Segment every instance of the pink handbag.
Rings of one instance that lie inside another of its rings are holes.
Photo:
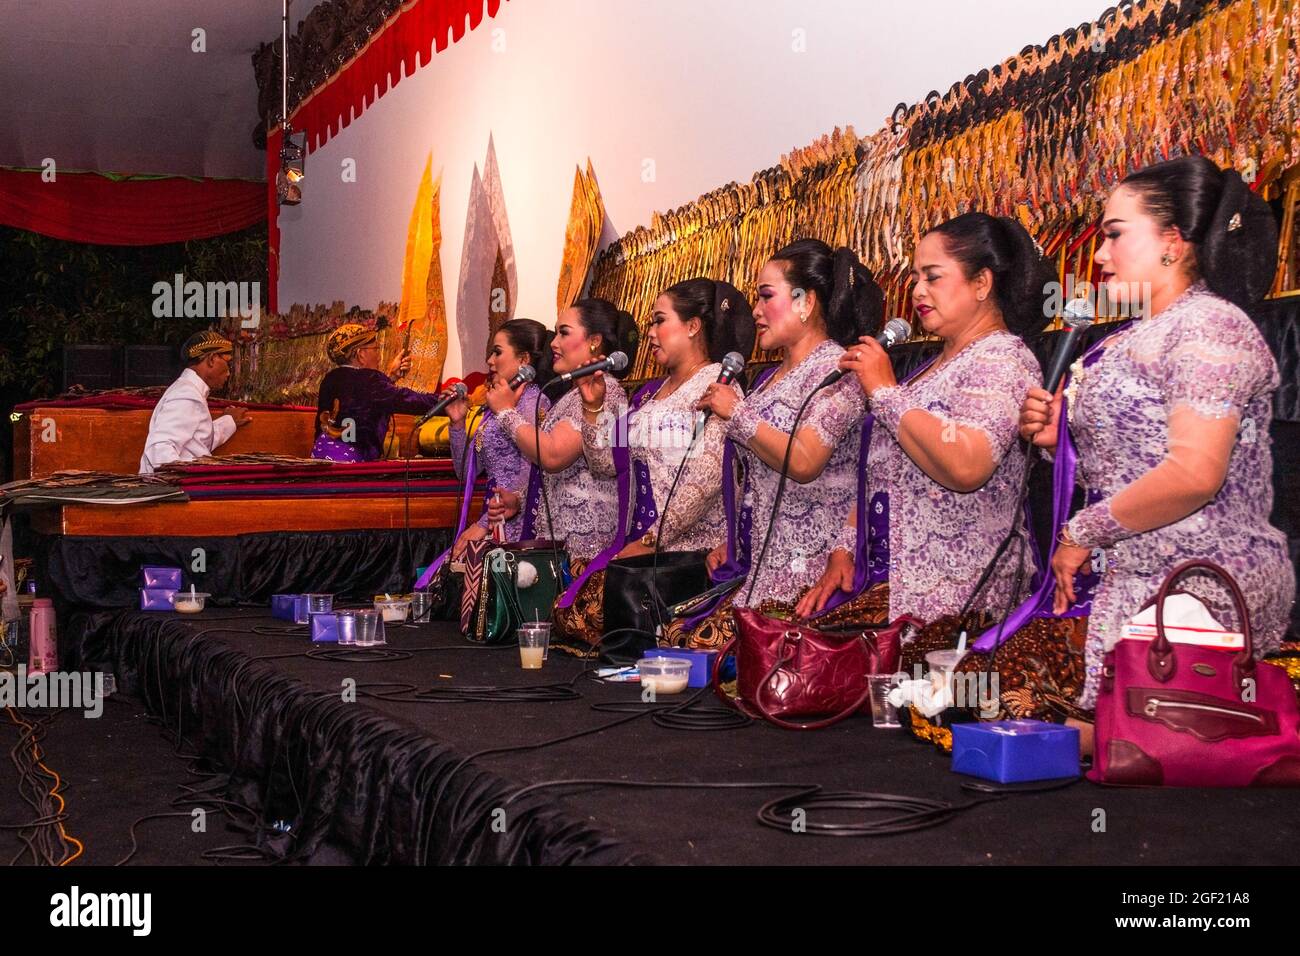
[[[1176,567],[1164,581],[1156,598],[1156,638],[1150,641],[1121,639],[1105,657],[1096,711],[1094,765],[1087,778],[1108,785],[1209,787],[1300,786],[1300,709],[1290,679],[1282,667],[1256,665],[1248,614],[1239,586],[1225,570],[1207,560],[1190,560]],[[1169,642],[1164,628],[1163,613],[1165,599],[1179,579],[1193,570],[1204,570],[1219,578],[1231,592],[1245,643],[1239,652]]]

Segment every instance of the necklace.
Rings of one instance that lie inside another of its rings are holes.
[[[687,375],[682,378],[681,382],[674,386],[672,390],[666,394],[662,391],[670,384],[670,380],[666,379],[656,391],[652,400],[665,400],[679,390],[682,384],[688,381],[701,369],[711,363],[706,360],[693,367]]]

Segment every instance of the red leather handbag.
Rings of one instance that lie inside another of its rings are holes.
[[[1255,662],[1248,612],[1239,587],[1225,570],[1207,560],[1191,560],[1176,567],[1164,581],[1156,598],[1156,638],[1150,641],[1121,639],[1105,657],[1096,710],[1094,767],[1087,775],[1093,782],[1112,785],[1209,787],[1300,786],[1300,709],[1290,680],[1284,669]],[[1169,642],[1163,622],[1163,602],[1179,579],[1194,570],[1207,571],[1221,580],[1231,593],[1245,642],[1240,652]]]
[[[825,630],[769,617],[749,608],[733,608],[738,633],[716,657],[712,683],[718,697],[752,717],[760,717],[782,728],[808,730],[830,726],[858,712],[870,710],[870,674],[893,674],[899,666],[901,635],[905,626],[921,627],[921,621],[908,615],[880,629]],[[720,666],[734,647],[737,655],[737,696],[733,699],[721,689]]]

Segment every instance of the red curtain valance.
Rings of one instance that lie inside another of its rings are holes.
[[[94,173],[58,172],[54,182],[45,182],[40,171],[0,170],[0,224],[70,241],[114,245],[147,245],[176,242],[219,235],[243,229],[267,218],[265,183],[236,180],[195,180],[184,178],[138,179],[114,179]]]
[[[347,126],[377,99],[420,66],[429,64],[433,52],[440,52],[480,25],[485,15],[495,18],[504,0],[410,0],[372,36],[361,51],[299,104],[289,116],[294,129],[308,131],[308,151],[317,149]]]

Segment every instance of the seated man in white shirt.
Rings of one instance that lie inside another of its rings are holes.
[[[237,407],[214,419],[208,407],[207,398],[210,391],[222,387],[229,377],[233,348],[230,342],[210,329],[191,336],[181,349],[187,367],[178,378],[163,394],[153,412],[144,451],[140,461],[140,474],[149,474],[168,462],[189,460],[210,455],[233,435],[238,428],[249,424],[250,417],[246,409]]]

